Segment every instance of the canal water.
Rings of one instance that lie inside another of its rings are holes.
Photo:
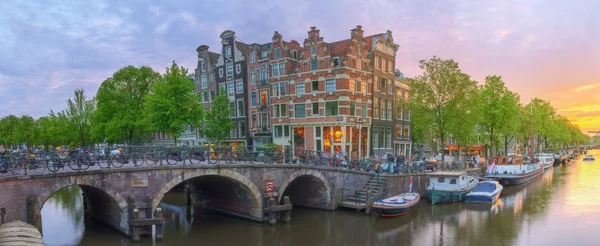
[[[118,232],[84,213],[81,192],[78,187],[65,188],[52,196],[42,209],[44,242],[48,245],[600,245],[600,159],[593,162],[584,162],[580,159],[546,172],[544,176],[526,185],[505,188],[499,202],[494,205],[476,205],[461,203],[431,206],[423,198],[416,211],[406,216],[392,219],[384,219],[349,210],[328,211],[294,208],[292,215],[292,223],[270,226],[226,216],[190,209],[185,206],[182,193],[168,193],[160,205],[163,209],[166,222],[163,241],[155,242],[149,238],[143,238],[141,243],[135,244]],[[590,150],[590,154],[600,157],[600,150]]]

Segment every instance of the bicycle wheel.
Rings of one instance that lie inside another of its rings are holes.
[[[79,166],[80,170],[85,170],[89,169],[89,168],[94,162],[92,158],[88,156],[83,157],[78,158],[79,160]]]
[[[169,152],[166,154],[166,158],[165,158],[168,165],[176,165],[179,161],[180,157],[180,153],[174,152]]]
[[[190,164],[195,165],[199,164],[201,161],[201,154],[197,151],[191,151],[189,155],[189,160]]]
[[[110,157],[110,162],[114,168],[120,168],[124,165],[124,161],[122,157],[120,156],[114,155]]]
[[[25,169],[24,167],[25,163],[15,158],[11,168],[12,170],[13,175],[17,175],[20,176],[25,174]]]
[[[79,158],[75,157],[72,157],[68,159],[67,164],[73,171],[79,171],[81,166]]]
[[[275,154],[274,157],[274,162],[278,164],[283,164],[285,159],[283,155],[281,154]]]
[[[106,156],[100,156],[96,158],[96,162],[98,166],[102,169],[105,169],[110,167],[110,162],[108,157]]]
[[[233,152],[228,152],[224,153],[226,163],[231,164],[235,164],[236,162],[236,160]]]
[[[132,161],[134,165],[134,167],[138,167],[143,165],[144,161],[144,158],[142,154],[135,152],[132,155]]]
[[[43,173],[46,169],[46,163],[40,160],[32,160],[31,169],[36,173]]]
[[[212,150],[208,156],[208,162],[211,164],[216,164],[219,160],[220,158],[218,152],[213,151]]]
[[[146,152],[143,157],[145,165],[152,166],[156,164],[159,160],[158,155],[152,152]]]

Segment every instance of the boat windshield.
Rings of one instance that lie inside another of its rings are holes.
[[[485,182],[483,183],[478,183],[473,191],[474,192],[492,192],[496,189],[496,185],[493,183],[489,183]]]

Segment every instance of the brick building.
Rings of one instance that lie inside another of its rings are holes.
[[[253,43],[249,45],[247,64],[248,70],[248,88],[249,96],[248,111],[249,133],[253,141],[253,146],[260,147],[272,142],[270,96],[270,56],[272,49],[272,43],[260,44]]]
[[[394,115],[395,129],[395,134],[393,142],[394,154],[397,155],[401,153],[409,157],[412,149],[412,137],[411,132],[412,124],[410,116],[410,111],[407,106],[407,102],[409,98],[409,90],[408,81],[399,70],[396,70],[394,79],[395,93],[395,111]]]
[[[216,99],[216,96],[218,92],[218,88],[216,80],[216,75],[217,71],[215,67],[219,60],[220,54],[209,51],[209,46],[205,45],[201,45],[196,49],[198,57],[197,67],[195,70],[196,92],[202,96],[202,104],[206,110],[211,107],[211,102]],[[208,141],[202,133],[202,125],[195,130],[198,145]]]

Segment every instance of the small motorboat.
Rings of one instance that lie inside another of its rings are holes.
[[[477,184],[473,191],[472,191],[466,195],[465,202],[478,203],[495,203],[498,199],[503,188],[497,181],[482,181]]]
[[[583,159],[583,161],[595,161],[595,157],[591,155],[586,155]]]
[[[376,201],[373,206],[378,212],[381,217],[393,217],[405,215],[411,213],[414,209],[415,205],[419,202],[421,196],[417,193],[412,193],[412,177],[411,175],[409,185],[409,192],[401,194],[385,199]]]
[[[385,217],[391,217],[400,216],[408,214],[413,211],[415,206],[420,200],[420,195],[417,193],[405,193],[382,200],[379,200],[372,205],[378,212],[380,216]]]

